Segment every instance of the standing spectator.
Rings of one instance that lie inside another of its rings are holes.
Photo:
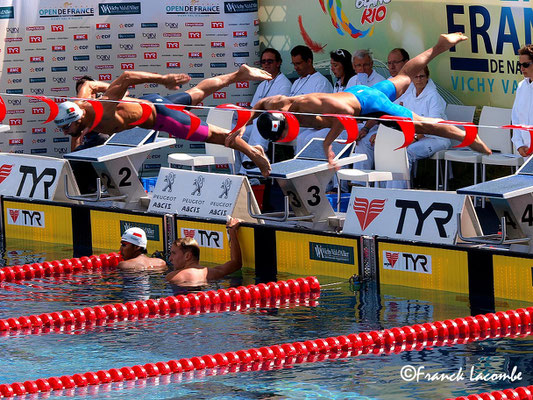
[[[291,88],[291,82],[280,70],[282,63],[281,55],[278,50],[271,48],[266,48],[261,54],[260,60],[262,69],[268,72],[272,75],[272,80],[268,81],[264,81],[259,84],[256,90],[251,103],[252,107],[262,98],[274,95],[289,95]],[[254,119],[253,125],[249,125],[246,129],[243,135],[243,139],[251,145],[261,145],[266,152],[268,148],[269,141],[263,138],[257,130],[256,123]],[[254,168],[255,164],[246,156],[241,154],[243,168]],[[240,173],[246,173],[241,169]],[[235,171],[239,171],[238,166]]]
[[[533,125],[533,44],[529,44],[519,49],[519,65],[524,78],[519,84],[516,93],[515,99],[512,110],[512,123],[520,125]],[[529,131],[516,129],[513,132],[512,140],[515,147],[521,156],[526,157],[531,143]]]
[[[333,93],[333,87],[329,80],[314,68],[313,61],[313,54],[309,47],[301,45],[297,45],[290,51],[293,66],[299,78],[294,81],[291,88],[290,96],[295,96],[318,92],[329,93]],[[318,137],[324,137],[327,133],[319,130],[308,128],[301,128],[296,141],[296,152],[298,152],[308,143],[311,138]]]

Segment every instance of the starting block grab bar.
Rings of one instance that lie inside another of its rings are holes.
[[[461,214],[457,214],[457,219],[458,237],[463,241],[468,243],[483,244],[502,245],[507,244],[511,244],[524,243],[529,241],[530,239],[526,237],[522,238],[505,240],[507,234],[506,225],[506,218],[502,216],[500,220],[501,228],[501,233],[499,234],[486,235],[482,236],[467,237],[463,236],[461,226]]]
[[[65,195],[68,199],[72,200],[81,201],[91,202],[110,201],[123,200],[127,197],[126,195],[114,196],[110,196],[104,193],[102,189],[101,179],[98,177],[96,180],[96,192],[90,194],[74,195],[70,195],[68,189],[68,177],[69,176],[65,175]]]
[[[309,220],[313,218],[315,214],[311,214],[302,216],[290,216],[289,205],[289,197],[284,195],[284,210],[280,212],[266,213],[262,214],[262,213],[257,214],[253,212],[252,206],[253,202],[252,196],[252,192],[248,192],[248,202],[247,200],[248,208],[248,213],[252,218],[270,221],[277,222],[296,221]]]

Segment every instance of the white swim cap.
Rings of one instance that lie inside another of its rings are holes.
[[[145,249],[147,245],[147,240],[145,231],[140,228],[134,227],[126,230],[122,236],[121,240],[143,248]]]
[[[79,106],[75,103],[70,101],[66,101],[59,104],[58,107],[58,113],[54,121],[57,126],[61,127],[69,124],[82,118],[83,112]]]

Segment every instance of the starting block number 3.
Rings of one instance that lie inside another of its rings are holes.
[[[302,201],[304,201],[308,206],[315,207],[321,203],[320,188],[315,185],[308,188],[306,192],[310,194],[310,198],[307,200],[300,199],[296,193],[290,190],[286,191],[289,198],[290,203],[293,208],[300,208],[303,206]]]

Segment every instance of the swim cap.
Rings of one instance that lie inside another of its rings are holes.
[[[134,227],[126,230],[122,236],[121,240],[143,248],[145,249],[147,245],[147,240],[145,231],[140,228]]]
[[[82,118],[83,112],[79,106],[75,103],[70,101],[66,101],[59,104],[58,107],[58,113],[54,121],[57,126],[61,127],[69,124]]]
[[[275,141],[279,140],[282,136],[286,126],[286,120],[284,115],[280,113],[274,113],[264,112],[258,117],[257,122],[257,128],[262,137],[266,139],[271,141]]]

